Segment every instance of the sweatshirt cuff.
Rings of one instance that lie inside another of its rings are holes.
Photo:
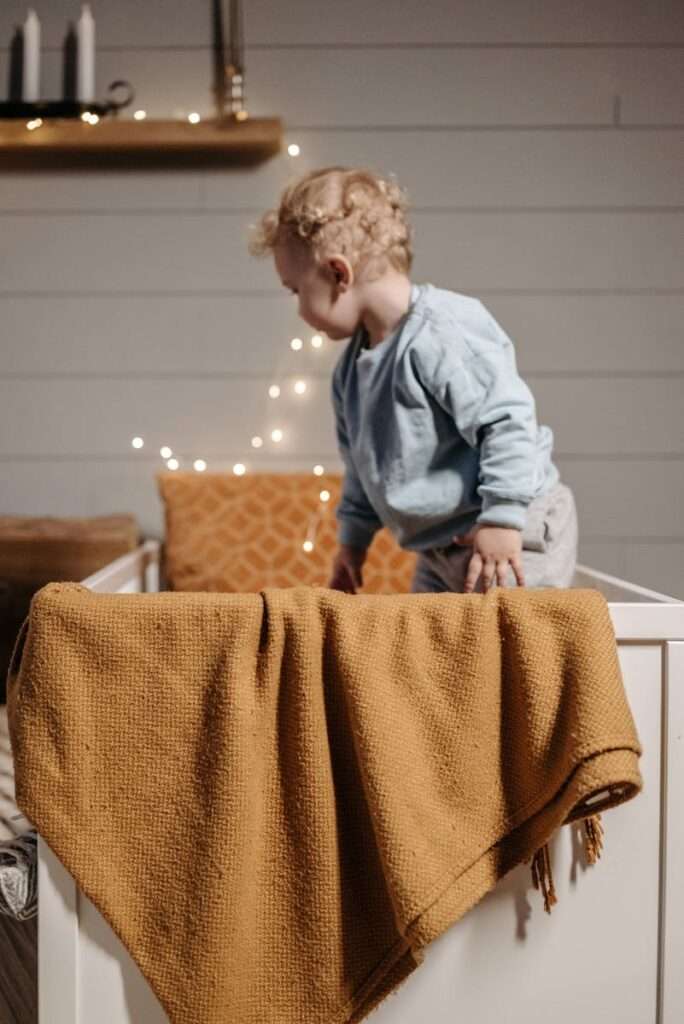
[[[482,524],[523,530],[526,524],[528,504],[510,500],[500,499],[493,503],[483,507],[475,522]]]
[[[380,527],[375,527],[369,528],[362,526],[355,522],[347,519],[343,519],[339,521],[338,532],[338,543],[366,549],[371,543],[375,534]]]

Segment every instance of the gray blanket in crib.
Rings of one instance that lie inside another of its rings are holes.
[[[37,830],[30,830],[22,835],[0,842],[0,913],[21,920],[28,920],[37,914]]]

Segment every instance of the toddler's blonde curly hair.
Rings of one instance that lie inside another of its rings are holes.
[[[369,281],[381,277],[390,267],[408,275],[413,262],[412,229],[407,221],[408,197],[406,190],[398,185],[393,174],[384,177],[367,168],[349,168],[341,166],[329,166],[310,172],[289,184],[282,193],[279,206],[264,213],[253,229],[248,248],[253,257],[267,256],[280,244],[307,248],[316,265],[321,266],[330,255],[340,254],[347,258],[356,274]]]

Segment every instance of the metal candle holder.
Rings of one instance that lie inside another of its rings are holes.
[[[31,119],[40,118],[44,120],[55,118],[79,119],[86,113],[97,114],[100,118],[109,115],[117,116],[118,111],[131,104],[135,96],[132,86],[126,80],[118,80],[111,83],[108,89],[109,94],[123,88],[125,92],[123,98],[117,98],[112,95],[102,103],[94,102],[87,103],[71,99],[36,101],[30,102],[14,100],[0,102],[0,119]]]
[[[216,116],[219,121],[227,119],[241,121],[245,120],[248,116],[245,106],[244,82],[245,78],[244,58],[243,19],[241,0],[229,0],[229,55],[227,61],[224,33],[222,0],[213,0],[214,93],[216,101]]]

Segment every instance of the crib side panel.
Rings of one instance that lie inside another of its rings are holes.
[[[128,1021],[144,1020],[150,1024],[168,1024],[167,1019],[138,969],[101,915],[81,892],[40,834],[38,840],[38,1024],[84,1024],[94,1021],[124,1024]],[[159,585],[159,543],[151,539],[129,554],[117,559],[82,582],[95,592],[106,593],[156,592]],[[122,984],[122,969],[126,976]]]
[[[159,589],[159,571],[161,544],[155,539],[148,539],[135,550],[116,559],[87,578],[81,581],[82,585],[96,593],[122,593],[155,592]]]
[[[487,1024],[520,1024],[552,1020],[557,1024],[575,1024],[579,1021],[619,1021],[623,1024],[658,1024],[659,962],[658,956],[661,842],[661,735],[662,643],[619,645],[619,658],[627,693],[644,751],[640,764],[645,787],[634,799],[603,813],[604,847],[601,858],[593,866],[586,863],[581,825],[574,823],[559,828],[549,845],[558,904],[546,915],[540,893],[533,887],[529,865],[519,865],[461,919],[427,948],[424,962],[403,984],[401,990],[374,1010],[374,1024],[453,1024],[454,1019]]]
[[[79,960],[79,926],[77,910],[78,898],[77,885],[39,834],[38,839],[38,1014],[39,1024],[80,1024],[78,1013]]]
[[[169,1024],[168,1018],[137,965],[95,906],[79,890],[78,897],[78,1015],[70,1024],[126,1024]]]
[[[663,910],[662,953],[663,963],[662,1024],[680,1024],[684,1019],[684,973],[681,968],[684,958],[684,642],[671,642],[666,645],[666,677],[665,698],[667,705],[665,737],[667,755],[664,767],[665,799],[665,830],[664,865],[662,893]]]

